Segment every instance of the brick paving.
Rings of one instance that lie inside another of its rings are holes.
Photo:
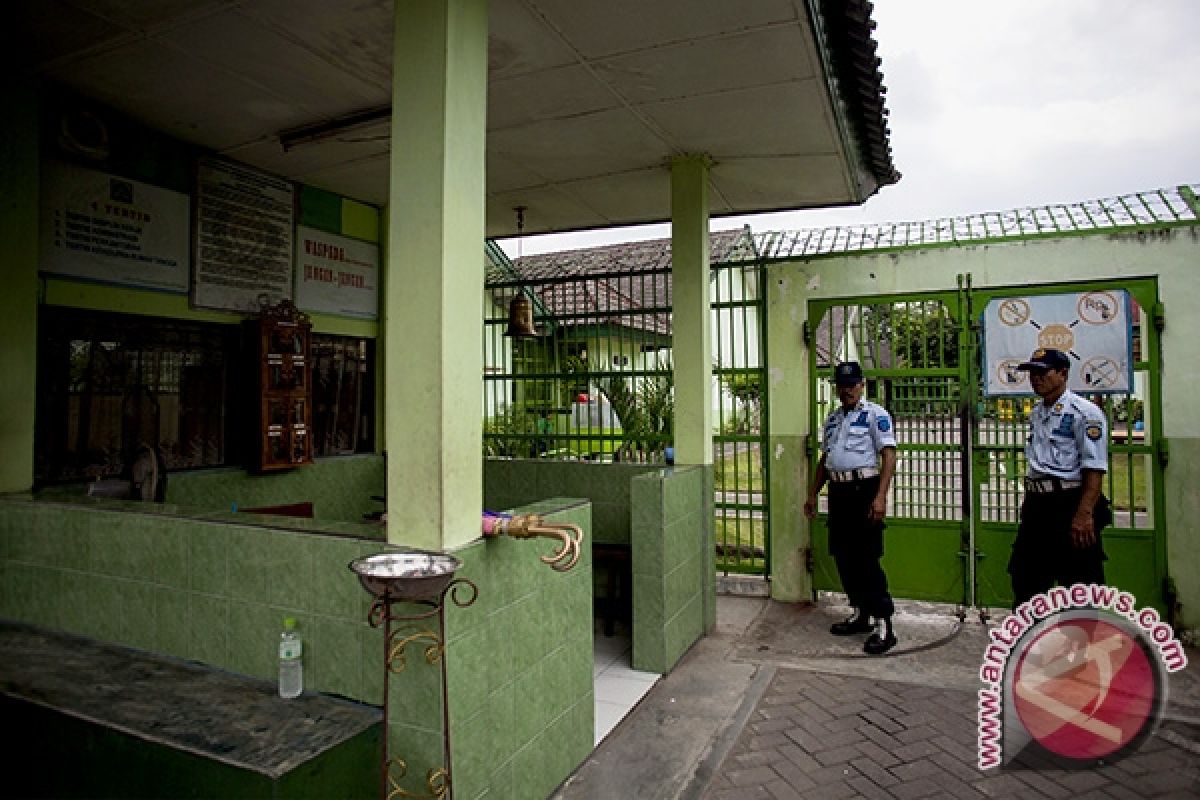
[[[851,798],[914,800],[918,798],[1193,798],[1200,797],[1200,731],[1195,721],[1169,717],[1138,751],[1115,763],[1084,770],[1062,769],[1045,762],[984,772],[977,768],[976,695],[970,691],[779,667],[703,796],[707,800],[786,799],[804,797],[832,800]]]

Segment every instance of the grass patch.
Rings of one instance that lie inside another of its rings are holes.
[[[761,447],[757,442],[746,445],[735,445],[729,442],[718,446],[714,461],[714,484],[717,491],[761,492],[763,488],[763,472],[761,466]]]
[[[1122,510],[1136,510],[1143,511],[1148,508],[1149,494],[1146,455],[1132,455],[1117,452],[1111,459],[1110,473],[1104,477],[1103,488],[1114,508]]]
[[[715,534],[717,550],[716,563],[718,568],[726,571],[737,572],[760,573],[765,569],[765,525],[763,519],[757,518],[726,516],[716,515],[715,520]]]

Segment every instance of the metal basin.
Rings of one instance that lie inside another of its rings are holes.
[[[447,554],[417,551],[385,552],[357,558],[347,566],[357,574],[362,585],[371,595],[384,596],[396,600],[428,600],[438,598],[453,579],[456,572],[463,564],[460,560]]]

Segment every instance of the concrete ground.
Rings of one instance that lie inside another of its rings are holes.
[[[987,624],[975,616],[960,620],[948,606],[901,602],[895,621],[900,644],[884,658],[861,654],[861,637],[832,637],[828,625],[848,615],[838,596],[825,596],[819,604],[781,604],[762,597],[721,595],[715,632],[697,642],[676,668],[653,688],[553,797],[560,800],[613,800],[793,798],[1049,797],[1200,797],[1200,652],[1189,648],[1189,667],[1168,677],[1168,709],[1158,729],[1131,755],[1101,767],[1071,770],[1035,758],[1021,766],[981,771],[977,765],[977,675],[987,639]]]

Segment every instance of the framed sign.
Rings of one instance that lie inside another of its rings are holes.
[[[42,166],[40,226],[40,269],[43,273],[182,293],[188,290],[188,253],[189,199],[185,194],[57,161],[48,161]]]
[[[1038,348],[1054,348],[1066,353],[1072,362],[1067,388],[1078,393],[1126,393],[1133,390],[1131,307],[1130,297],[1124,289],[992,299],[983,311],[984,361],[987,378],[983,391],[990,396],[1033,395],[1027,372],[1015,369]]]
[[[197,166],[194,239],[194,266],[192,278],[192,304],[197,307],[256,313],[262,308],[292,297],[292,248],[296,190],[290,181],[231,162],[215,159],[200,159]]]
[[[378,288],[379,248],[375,244],[299,225],[296,232],[295,305],[304,310],[376,319],[378,315]]]

